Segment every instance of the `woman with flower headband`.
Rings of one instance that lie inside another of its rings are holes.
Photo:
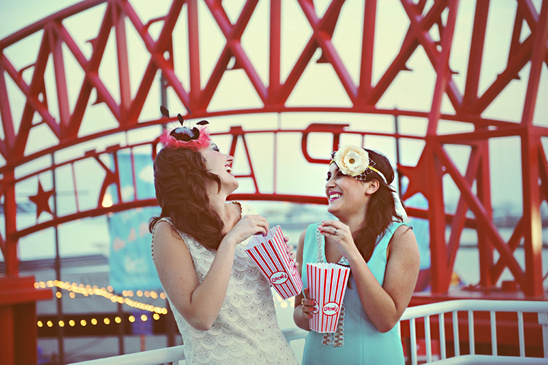
[[[380,153],[347,144],[335,152],[329,167],[325,189],[328,200],[328,211],[338,219],[310,225],[300,236],[297,252],[297,263],[301,269],[304,286],[307,286],[306,263],[329,262],[351,267],[351,275],[342,306],[336,332],[323,334],[310,331],[306,339],[302,364],[404,364],[402,345],[396,326],[411,298],[419,272],[420,259],[416,239],[410,227],[403,223],[405,211],[397,212],[401,204],[393,187],[394,172],[387,158]],[[318,310],[315,301],[300,295],[295,298],[294,321],[301,329],[310,330],[309,321],[314,311]]]
[[[233,158],[221,152],[211,139],[205,126],[192,127],[180,127],[160,137],[164,146],[155,158],[154,169],[156,196],[161,209],[161,215],[151,220],[153,258],[158,274],[168,298],[184,343],[186,364],[296,364],[297,360],[278,326],[270,284],[245,252],[247,239],[256,234],[267,234],[269,226],[265,218],[252,212],[250,208],[238,202],[226,202],[227,197],[238,187],[238,182],[231,172]]]

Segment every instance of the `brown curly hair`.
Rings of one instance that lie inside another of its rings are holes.
[[[149,226],[151,233],[158,220],[168,216],[176,229],[193,237],[205,247],[209,249],[217,249],[223,237],[222,231],[223,223],[218,214],[211,209],[209,199],[205,187],[208,180],[217,182],[220,190],[221,184],[220,177],[208,171],[203,157],[200,152],[196,152],[189,149],[179,148],[175,149],[163,148],[157,155],[154,161],[154,182],[158,204],[161,208],[161,213],[159,217],[152,217]]]
[[[403,218],[397,213],[393,194],[395,190],[390,185],[394,179],[394,171],[388,159],[383,155],[373,150],[365,149],[368,153],[371,160],[375,163],[375,167],[383,174],[386,179],[386,184],[378,173],[372,171],[366,175],[366,181],[378,180],[380,184],[379,188],[371,197],[366,212],[366,224],[354,233],[354,240],[359,251],[366,262],[370,259],[376,245],[392,222],[403,222]]]

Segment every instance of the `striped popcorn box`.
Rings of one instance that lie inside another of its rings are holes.
[[[246,253],[253,259],[264,276],[272,285],[277,292],[283,299],[287,299],[296,295],[302,291],[303,283],[287,251],[287,246],[280,226],[276,226],[270,230],[266,236],[258,235],[251,237],[246,249]]]
[[[309,299],[314,299],[317,303],[318,310],[314,312],[310,321],[310,329],[320,333],[328,333],[336,331],[341,308],[350,273],[350,268],[339,265],[330,263],[321,263],[313,264],[307,263],[306,265],[308,286],[309,290]]]

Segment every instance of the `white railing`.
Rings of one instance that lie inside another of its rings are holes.
[[[409,320],[410,342],[409,356],[413,365],[418,365],[417,346],[417,320],[424,320],[424,332],[426,352],[425,360],[427,364],[495,364],[548,364],[548,301],[514,301],[492,300],[455,300],[412,307],[408,308],[404,313],[398,325],[401,330],[401,323]],[[519,356],[503,356],[498,353],[496,323],[496,312],[512,312],[517,314],[517,323],[519,343]],[[544,358],[526,357],[523,313],[538,313],[538,322],[542,327],[543,348]],[[475,352],[474,312],[489,312],[491,340],[491,355],[480,355]],[[469,354],[461,354],[460,347],[461,339],[459,335],[458,312],[467,312]],[[439,334],[439,359],[434,359],[433,355],[432,336],[429,318],[433,316],[438,316]],[[445,319],[446,314],[451,314],[453,333],[454,357],[447,358]]]
[[[408,308],[404,313],[398,325],[401,329],[401,322],[409,321],[410,337],[411,346],[407,354],[410,358],[412,365],[417,365],[419,361],[417,351],[417,321],[423,319],[426,351],[425,359],[421,359],[421,363],[441,365],[452,364],[548,364],[548,301],[508,301],[486,300],[455,300],[412,307]],[[152,365],[169,363],[184,364],[183,345],[160,349],[152,350],[100,359],[75,363],[79,365]],[[496,312],[513,312],[517,314],[519,345],[519,356],[502,356],[497,353]],[[537,313],[539,323],[542,327],[544,358],[526,357],[525,348],[525,335],[523,313]],[[490,312],[490,320],[492,355],[480,355],[475,353],[474,312]],[[458,311],[468,313],[468,324],[469,354],[461,354],[458,320]],[[433,316],[438,316],[439,330],[440,358],[435,360],[432,351],[432,337],[429,318]],[[452,320],[454,351],[454,357],[447,358],[445,326],[445,315],[450,313]],[[307,332],[298,328],[283,330],[285,338],[290,342],[304,338]]]
[[[153,350],[149,350],[130,354],[116,356],[105,358],[75,363],[71,365],[153,365],[169,363],[183,365],[185,364],[184,360],[183,345],[171,347]],[[289,342],[301,339],[306,336],[307,332],[298,328],[292,328],[282,331],[285,337]]]

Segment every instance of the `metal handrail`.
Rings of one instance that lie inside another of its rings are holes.
[[[544,301],[468,300],[453,300],[407,308],[397,325],[401,331],[401,321],[409,321],[411,346],[410,351],[411,364],[416,365],[418,361],[417,354],[416,320],[422,318],[424,319],[426,352],[426,363],[445,364],[458,363],[508,363],[512,364],[539,363],[546,364],[548,356],[548,302]],[[496,312],[516,312],[518,320],[519,356],[502,356],[498,354],[496,327]],[[539,322],[543,327],[543,342],[544,358],[526,358],[525,349],[524,326],[523,313],[537,313]],[[489,312],[491,336],[492,355],[475,355],[475,342],[473,311]],[[458,311],[468,312],[468,329],[470,355],[460,355],[460,341],[458,321]],[[440,353],[441,360],[434,361],[432,355],[432,341],[430,327],[430,317],[435,315],[439,316]],[[454,352],[455,356],[449,359],[446,357],[444,318],[445,313],[452,314]]]
[[[114,356],[106,358],[91,360],[74,363],[71,365],[154,365],[168,363],[173,363],[177,364],[184,359],[183,345],[151,350],[123,355]],[[281,330],[288,342],[304,338],[308,332],[296,327],[283,330]]]
[[[548,364],[548,301],[512,301],[490,300],[454,300],[406,308],[398,324],[398,329],[401,330],[401,322],[406,321],[410,322],[411,349],[409,354],[413,365],[417,365],[417,345],[416,320],[424,317],[426,348],[426,364],[446,365],[453,364]],[[72,365],[153,365],[167,363],[177,363],[184,360],[183,345],[172,347],[146,351],[75,363]],[[520,353],[519,357],[513,356],[502,356],[497,353],[495,312],[515,312],[518,316],[519,345]],[[544,358],[538,358],[526,357],[525,350],[523,313],[538,313],[539,322],[543,327]],[[492,355],[483,355],[475,354],[473,316],[474,311],[490,312],[490,320],[492,344]],[[470,354],[461,355],[459,346],[458,315],[459,311],[467,312],[469,324]],[[432,356],[430,317],[435,315],[439,316],[440,350],[441,359],[435,361]],[[446,357],[444,316],[447,312],[452,314],[455,357]],[[304,338],[308,332],[296,327],[281,331],[289,342]]]

